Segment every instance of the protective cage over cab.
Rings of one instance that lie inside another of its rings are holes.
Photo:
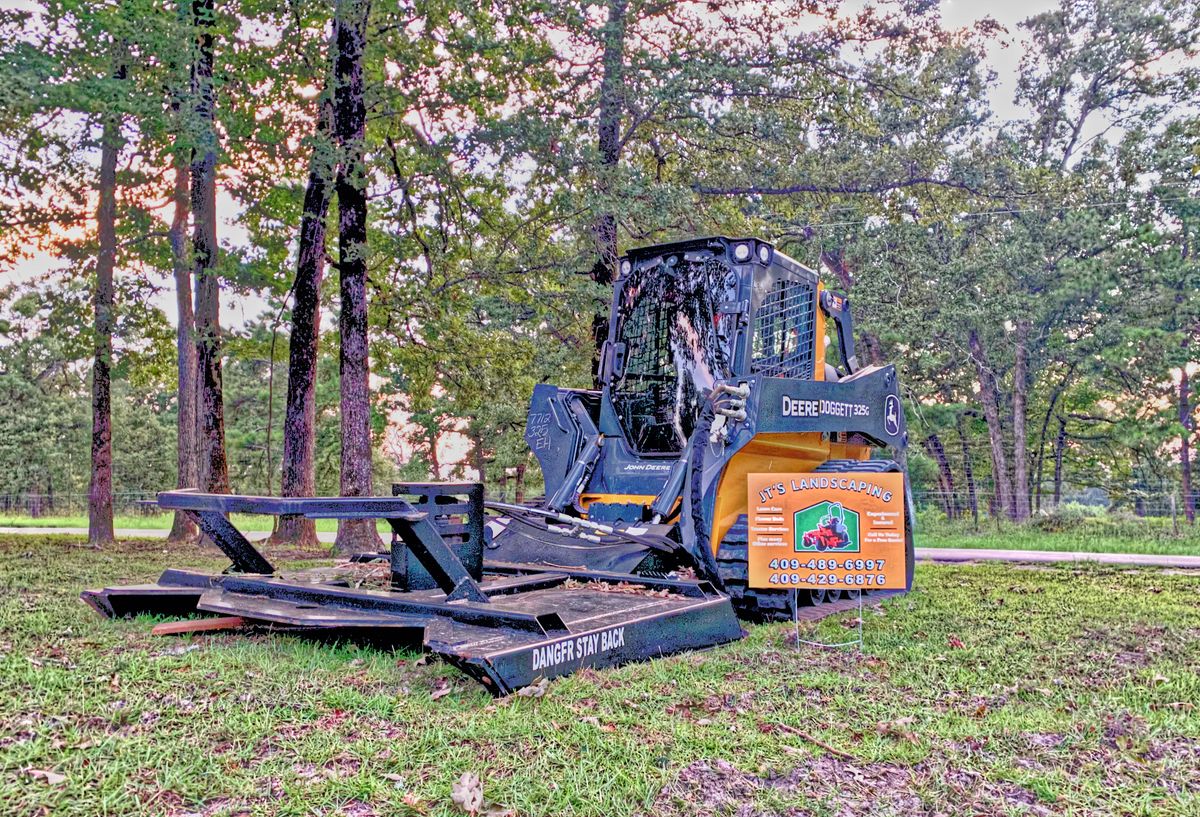
[[[719,382],[752,375],[812,379],[817,358],[815,340],[825,327],[817,316],[818,275],[764,243],[752,240],[706,239],[631,252],[621,263],[621,275],[616,284],[610,339],[603,356],[617,421],[630,447],[640,454],[676,454],[682,451],[696,424],[705,392]]]

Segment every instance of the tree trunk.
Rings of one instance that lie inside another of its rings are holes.
[[[1013,519],[1018,522],[1029,520],[1030,508],[1027,425],[1028,359],[1028,346],[1030,327],[1028,320],[1019,320],[1016,324],[1015,339],[1016,343],[1013,382],[1013,464],[1014,478]]]
[[[175,157],[172,223],[168,235],[172,251],[178,318],[176,335],[177,347],[177,489],[194,489],[198,487],[196,434],[197,430],[196,405],[197,400],[195,326],[191,278],[192,272],[187,246],[187,233],[189,213],[189,169],[181,154]],[[198,537],[198,528],[186,513],[176,511],[168,538],[170,542],[190,542]]]
[[[432,476],[435,481],[442,479],[442,465],[439,458],[438,448],[438,444],[440,433],[440,429],[436,428],[428,428],[426,431],[426,437],[428,441],[429,453],[429,459]]]
[[[514,493],[514,503],[519,505],[524,502],[525,494],[525,483],[526,466],[523,462],[516,466]]]
[[[214,120],[213,47],[214,0],[193,0],[192,9],[196,33],[196,49],[192,70],[196,145],[190,169],[193,224],[193,268],[196,281],[196,305],[195,310],[198,393],[197,406],[198,485],[207,492],[227,493],[229,489],[224,433],[219,284],[216,266],[218,248],[216,222],[216,165],[218,146]]]
[[[471,457],[474,468],[477,472],[478,476],[478,481],[486,485],[487,481],[487,460],[485,455],[484,442],[481,434],[471,434],[470,438],[472,442],[471,451]]]
[[[948,519],[955,519],[957,515],[957,503],[952,472],[942,443],[936,433],[931,433],[924,442],[925,449],[938,465],[938,482],[941,495],[941,504]]]
[[[965,418],[963,414],[958,414],[956,426],[960,441],[963,463],[963,471],[967,489],[968,506],[972,514],[974,525],[978,529],[979,516],[978,511],[978,500],[969,443],[965,425]]]
[[[119,114],[108,114],[103,123],[97,212],[98,250],[95,287],[93,296],[94,318],[94,358],[92,374],[92,410],[91,474],[88,495],[89,521],[89,545],[98,548],[114,543],[112,464],[111,369],[113,348],[114,271],[116,260],[116,169],[121,138]],[[124,79],[124,67],[114,69],[113,79]]]
[[[612,192],[612,179],[619,163],[621,152],[621,123],[626,104],[624,93],[624,70],[628,7],[628,0],[610,0],[607,20],[602,31],[603,48],[598,120],[598,144],[601,165],[598,177],[598,191],[605,207],[592,224],[597,255],[590,277],[598,284],[610,287],[616,275],[618,259],[617,222],[607,203]],[[599,351],[608,334],[607,303],[593,321],[594,347],[593,373],[596,387],[601,388]]]
[[[1065,376],[1051,394],[1048,406],[1044,415],[1039,436],[1039,445],[1034,468],[1035,476],[1036,510],[1040,511],[1042,506],[1044,464],[1045,460],[1045,450],[1050,420],[1054,415],[1058,401],[1066,389],[1077,364],[1072,362]]]
[[[301,221],[297,270],[293,291],[292,327],[290,336],[286,414],[284,428],[281,492],[283,497],[302,497],[315,495],[316,380],[320,326],[320,294],[326,250],[325,228],[336,161],[330,138],[332,111],[330,102],[324,94],[319,104],[318,119]],[[307,549],[320,547],[314,521],[301,516],[281,516],[272,538],[273,542],[290,544]]]
[[[1186,363],[1182,366],[1178,394],[1179,421],[1181,425],[1180,440],[1181,488],[1184,515],[1189,523],[1194,524],[1196,520],[1196,498],[1192,486],[1191,440],[1194,433],[1189,377]]]
[[[339,214],[340,333],[341,447],[340,487],[342,496],[369,496],[373,494],[366,281],[367,271],[367,184],[364,152],[366,113],[364,94],[363,58],[369,3],[364,0],[337,0],[335,5],[334,96],[334,127],[341,160],[336,180]],[[341,552],[377,550],[380,544],[373,520],[341,520],[335,546]]]
[[[980,389],[980,397],[989,434],[989,440],[993,465],[993,481],[995,488],[995,509],[1009,518],[1013,518],[1012,485],[1004,444],[1003,429],[999,408],[996,379],[987,359],[976,331],[971,328],[968,340],[971,354],[977,370]]]
[[[1054,453],[1055,464],[1054,471],[1054,486],[1053,490],[1054,504],[1056,508],[1061,504],[1063,477],[1063,461],[1066,438],[1066,420],[1060,416],[1058,433],[1056,437]]]

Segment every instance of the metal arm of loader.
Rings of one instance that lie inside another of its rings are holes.
[[[582,489],[599,459],[604,441],[603,434],[595,433],[587,436],[582,450],[560,486],[549,499],[547,505],[552,511],[561,512],[576,502]],[[580,429],[586,429],[592,422],[580,400],[576,397],[570,401],[570,410],[581,418]]]
[[[848,374],[852,375],[860,369],[860,365],[856,355],[853,331],[853,325],[848,297],[839,293],[823,290],[820,297],[820,306],[825,315],[835,323],[841,360],[846,369]]]

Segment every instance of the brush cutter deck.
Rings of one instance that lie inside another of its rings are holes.
[[[83,599],[100,613],[112,617],[142,614],[179,615],[198,611],[240,617],[252,624],[268,625],[298,632],[423,648],[444,658],[501,696],[541,679],[565,675],[584,667],[606,667],[736,640],[742,633],[728,598],[706,581],[669,580],[605,572],[513,564],[484,565],[482,558],[482,491],[479,485],[412,484],[402,486],[415,503],[400,497],[290,499],[205,494],[183,491],[159,494],[160,507],[187,512],[233,563],[227,572],[215,575],[168,569],[155,584],[107,588],[83,592]],[[316,570],[284,577],[225,517],[229,512],[345,519],[385,519],[393,530],[388,589],[367,589]]]

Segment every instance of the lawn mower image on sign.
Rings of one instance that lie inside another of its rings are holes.
[[[802,543],[805,549],[814,549],[818,551],[835,550],[844,548],[851,542],[845,519],[845,513],[840,503],[834,503],[829,506],[829,512],[822,517],[818,526],[814,529],[803,533]]]
[[[894,367],[860,365],[855,354],[848,298],[824,289],[815,273],[761,240],[713,237],[635,249],[620,259],[601,371],[602,386],[596,390],[537,385],[532,395],[525,436],[543,471],[547,497],[533,506],[484,501],[480,484],[397,484],[394,497],[277,499],[174,492],[159,495],[162,507],[189,512],[233,563],[222,575],[168,570],[156,584],[88,591],[83,598],[104,615],[202,612],[233,616],[253,625],[417,644],[446,658],[500,694],[587,666],[608,666],[735,639],[742,633],[734,613],[756,620],[788,618],[804,606],[831,611],[850,607],[858,593],[885,585],[875,559],[841,560],[834,575],[829,559],[800,559],[802,550],[850,551],[849,540],[889,542],[887,588],[908,588],[912,578],[911,499],[898,463],[870,457],[875,450],[902,450],[908,441]],[[282,575],[227,521],[229,512],[385,519],[394,533],[390,553],[358,555],[357,563],[382,569],[381,586],[320,570]],[[775,504],[776,490],[794,500],[813,490],[831,505],[787,546],[777,533],[793,524]],[[783,546],[767,582],[760,549]],[[828,322],[836,334],[837,366],[825,360]],[[869,518],[854,509],[889,488]]]

